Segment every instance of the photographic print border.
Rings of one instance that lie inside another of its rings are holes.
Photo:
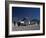
[[[28,36],[36,36],[41,35],[45,35],[45,3],[37,2],[26,2],[22,1],[24,2],[20,1],[5,1],[5,37],[17,37]],[[16,35],[8,35],[9,33],[9,22],[8,24],[9,20],[9,13],[8,8],[9,10],[9,4],[11,3],[15,4],[16,3],[20,3],[31,4],[39,5],[43,5],[43,33],[32,34],[28,34]]]

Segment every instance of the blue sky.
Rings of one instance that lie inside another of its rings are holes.
[[[20,19],[21,18],[25,17],[29,17],[31,20],[31,18],[36,19],[40,19],[40,8],[33,8],[29,7],[31,8],[27,7],[12,7],[12,17],[16,17]]]

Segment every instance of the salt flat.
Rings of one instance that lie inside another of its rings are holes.
[[[15,27],[13,23],[12,27],[12,31],[21,31],[32,30],[40,30],[40,25],[31,25],[23,26],[19,26],[15,25]]]

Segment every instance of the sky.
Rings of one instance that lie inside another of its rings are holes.
[[[36,19],[40,19],[40,8],[36,8],[26,7],[12,7],[12,17],[16,17],[20,19],[24,17],[29,17],[29,19],[33,19],[31,18]]]

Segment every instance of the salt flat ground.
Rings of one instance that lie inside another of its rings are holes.
[[[40,30],[40,25],[33,25],[21,26],[16,26],[15,24],[15,27],[13,23],[12,25],[12,31],[22,31],[33,30]]]

